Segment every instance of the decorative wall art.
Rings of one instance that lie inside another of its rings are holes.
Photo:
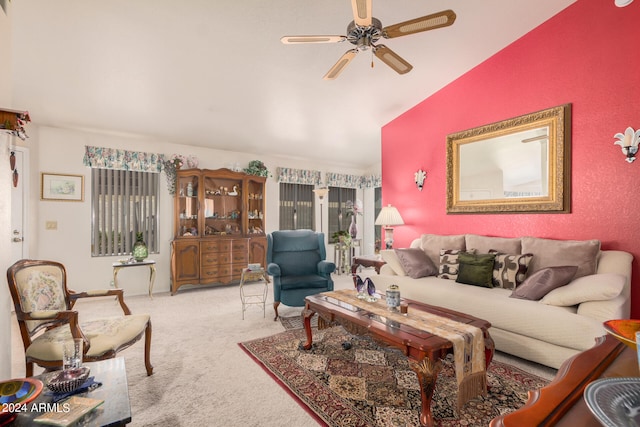
[[[51,173],[41,173],[41,200],[52,201],[84,201],[84,175],[70,175]]]

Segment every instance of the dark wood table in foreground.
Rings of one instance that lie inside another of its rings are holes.
[[[522,408],[509,414],[495,418],[490,424],[491,427],[553,426],[562,427],[601,427],[600,423],[589,409],[583,397],[584,390],[588,384],[600,378],[625,377],[637,377],[639,373],[636,352],[609,334],[598,339],[597,344],[592,348],[580,353],[564,362],[553,381],[548,385],[540,390],[530,391],[528,401]]]
[[[131,412],[125,364],[124,358],[118,357],[101,361],[82,363],[91,369],[90,376],[94,377],[96,381],[103,384],[94,390],[77,394],[77,396],[104,400],[104,403],[82,417],[75,425],[108,427],[123,426],[131,422]],[[35,411],[29,411],[20,413],[11,426],[29,426],[38,425],[45,426],[45,424],[35,423],[34,419],[43,413]],[[50,403],[53,399],[45,385],[42,393],[28,406],[32,407],[33,404]],[[45,382],[46,373],[35,377]]]
[[[401,349],[409,359],[411,368],[416,372],[419,382],[422,404],[420,415],[421,426],[434,426],[430,405],[441,358],[453,351],[453,344],[449,341],[425,331],[395,322],[368,311],[330,297],[324,293],[306,297],[306,305],[303,315],[307,340],[304,346],[308,351],[312,346],[312,338],[311,319],[315,313],[319,315],[319,327],[336,321],[350,332],[359,335],[367,334],[386,344]],[[490,322],[458,312],[402,298],[402,302],[408,304],[408,312],[423,311],[480,328],[484,332],[486,366],[488,367],[493,357],[494,343],[489,334]],[[339,292],[356,292],[350,290],[338,291]]]

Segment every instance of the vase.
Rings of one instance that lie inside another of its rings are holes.
[[[349,227],[349,233],[352,239],[356,239],[358,231],[357,225],[355,219],[355,215],[352,215],[351,219],[351,223]]]
[[[144,261],[148,256],[148,249],[146,244],[143,239],[143,234],[139,231],[136,236],[136,241],[133,246],[132,255],[136,262],[140,262]]]

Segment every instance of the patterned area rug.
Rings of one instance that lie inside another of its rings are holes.
[[[299,350],[299,344],[305,341],[304,329],[293,329],[268,337],[238,344],[294,397],[313,414],[321,424],[338,427],[377,426],[419,426],[420,395],[416,374],[409,368],[407,359],[400,351],[381,346],[370,338],[354,336],[339,326],[319,331],[314,329],[314,346],[310,351]],[[527,401],[527,391],[545,386],[549,381],[500,362],[492,362],[488,371],[489,392],[487,398],[477,398],[466,404],[459,414],[456,409],[456,387],[452,359],[447,359],[438,378],[432,404],[432,412],[438,426],[488,426],[491,419],[501,414],[510,412],[522,406]],[[342,348],[345,342],[351,345],[349,349]]]

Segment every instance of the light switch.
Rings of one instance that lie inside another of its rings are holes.
[[[48,230],[57,230],[57,221],[46,221],[45,225],[45,229]]]

